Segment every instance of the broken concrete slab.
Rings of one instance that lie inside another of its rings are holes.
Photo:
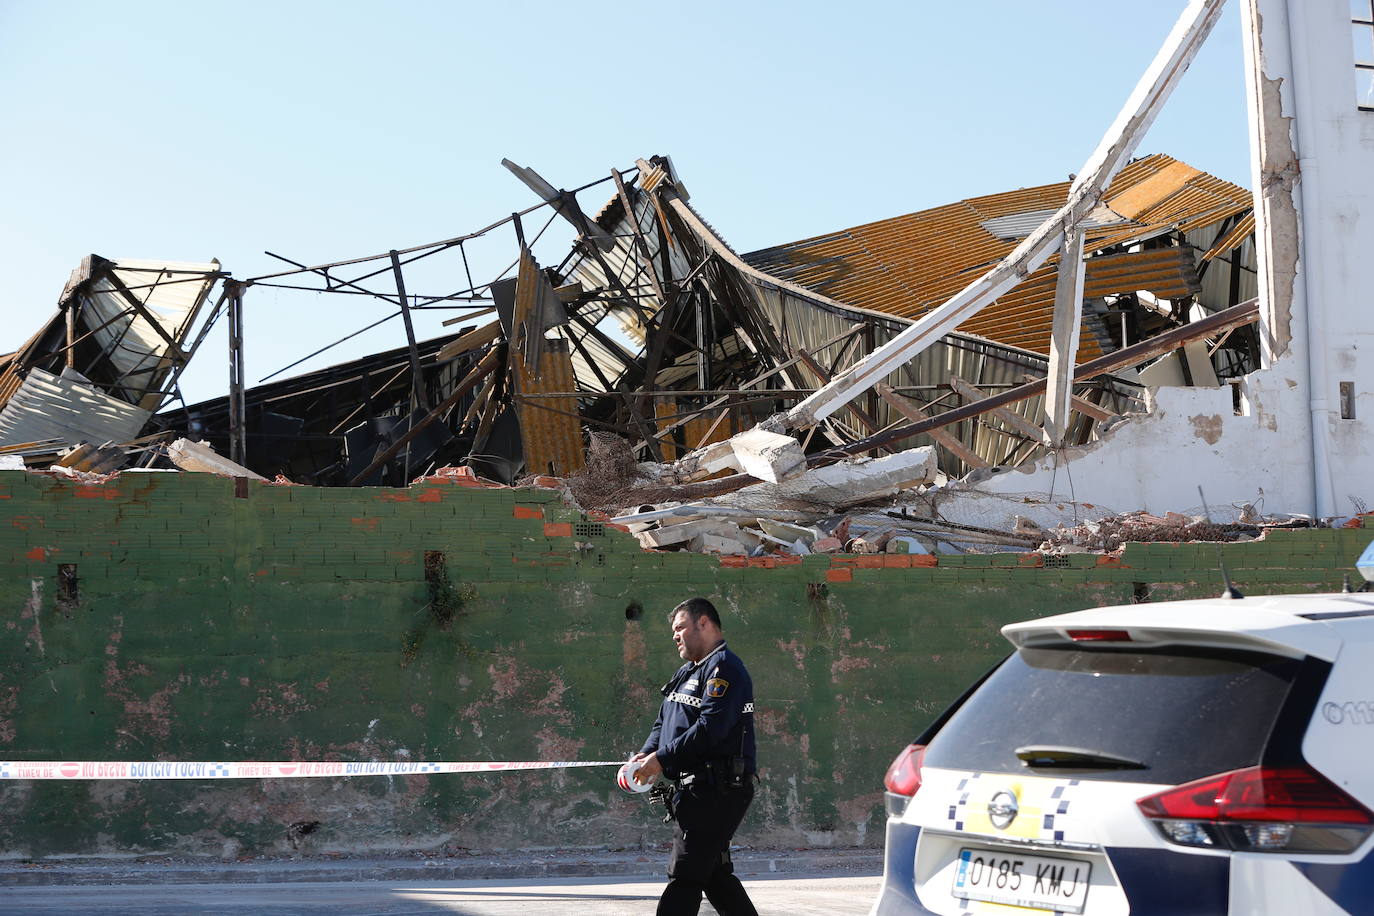
[[[692,540],[691,548],[694,552],[727,555],[748,555],[760,544],[759,539],[743,529],[736,527],[736,533],[731,535],[708,532],[702,533]]]
[[[616,524],[633,525],[672,519],[680,521],[711,516],[735,518],[742,522],[751,522],[763,517],[775,520],[792,521],[809,521],[815,518],[815,513],[768,509],[764,510],[700,503],[677,504],[671,503],[655,507],[642,507],[636,512],[612,517],[610,521]]]
[[[759,483],[740,489],[729,497],[732,502],[748,505],[783,505],[799,503],[831,507],[851,506],[894,495],[907,489],[932,482],[936,474],[936,449],[931,446],[924,446],[876,458],[862,458],[811,469],[793,479],[778,483]]]
[[[759,543],[757,536],[748,533],[738,525],[722,519],[710,518],[702,518],[694,520],[639,532],[635,535],[645,547],[658,548],[691,542],[695,539],[706,535],[738,541],[751,548]]]
[[[758,520],[758,527],[766,534],[776,539],[781,543],[793,544],[799,540],[809,545],[822,537],[822,533],[817,529],[807,526],[785,523],[761,517]]]
[[[686,472],[687,479],[701,479],[727,469],[738,470],[770,483],[776,483],[796,473],[805,467],[805,455],[799,442],[791,437],[756,427],[725,441],[709,445],[689,457]]]
[[[168,459],[179,468],[186,471],[209,473],[230,477],[243,477],[266,482],[266,478],[216,453],[208,444],[182,438],[174,441],[167,448]]]

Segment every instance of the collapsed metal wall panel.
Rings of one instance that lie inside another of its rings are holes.
[[[580,420],[574,412],[575,402],[569,403],[562,399],[542,399],[519,397],[517,409],[526,468],[529,473],[564,476],[584,466],[584,447]],[[535,395],[549,392],[570,391],[575,383],[566,340],[548,340],[540,356],[539,368],[537,373],[512,351],[512,364],[518,392],[522,395]]]
[[[0,412],[0,445],[7,446],[40,442],[58,442],[67,447],[84,442],[97,445],[127,442],[135,438],[151,416],[150,412],[97,389],[77,373],[70,372],[57,376],[35,367],[30,370],[20,386]]]
[[[1007,347],[969,335],[951,334],[888,377],[886,382],[920,404],[937,401],[934,414],[963,402],[947,396],[950,379],[954,375],[992,393],[1024,383],[1027,376],[1044,377],[1047,361],[1038,354]],[[843,370],[900,332],[908,323],[899,319],[859,321],[842,311],[788,295],[784,291],[759,289],[759,304],[784,338],[793,346],[812,350],[847,331],[868,325],[866,330],[858,330],[856,344],[847,351],[837,367]],[[965,442],[990,465],[1004,461],[1015,442],[985,423],[969,420],[947,430]],[[1008,408],[1037,425],[1043,420],[1043,398],[1038,395]],[[880,400],[865,405],[881,428],[903,419],[889,404]],[[955,476],[961,475],[970,469],[954,456],[942,451],[942,468]],[[1071,435],[1085,437],[1092,421],[1076,413]],[[1116,394],[1103,405],[1118,413],[1127,407],[1124,395]],[[905,445],[931,444],[929,437],[920,436]],[[842,352],[842,344],[831,348],[828,353]],[[825,362],[825,352],[817,358]]]

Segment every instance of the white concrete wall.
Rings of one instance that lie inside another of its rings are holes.
[[[1028,469],[952,487],[937,501],[949,520],[1001,527],[1015,514],[1073,519],[1135,510],[1201,512],[1200,485],[1216,520],[1235,516],[1234,505],[1251,504],[1268,515],[1300,514],[1341,519],[1357,511],[1357,499],[1374,509],[1374,460],[1371,455],[1374,385],[1374,345],[1374,113],[1357,109],[1348,0],[1241,0],[1247,37],[1246,59],[1257,214],[1270,236],[1259,245],[1262,336],[1267,366],[1243,380],[1241,413],[1234,412],[1230,390],[1162,388],[1152,392],[1150,413],[1118,427],[1087,449],[1068,451]],[[1339,389],[1341,381],[1355,385],[1355,419],[1341,419]]]
[[[1252,177],[1262,229],[1269,228],[1269,244],[1261,247],[1261,289],[1264,338],[1271,358],[1288,358],[1307,405],[1279,415],[1279,430],[1304,441],[1310,451],[1309,478],[1312,482],[1309,512],[1324,517],[1353,514],[1359,500],[1374,505],[1374,475],[1369,446],[1371,412],[1374,408],[1374,363],[1359,356],[1374,343],[1374,256],[1374,112],[1358,110],[1356,98],[1349,0],[1243,0],[1242,20],[1247,32],[1247,85],[1252,129]],[[1349,382],[1355,391],[1354,419],[1341,418],[1340,383]]]
[[[1204,496],[1214,521],[1233,521],[1247,504],[1263,515],[1301,513],[1308,500],[1308,455],[1302,442],[1297,447],[1279,430],[1279,415],[1304,409],[1296,384],[1286,371],[1293,361],[1285,358],[1272,368],[1250,376],[1244,415],[1235,415],[1230,389],[1160,388],[1151,393],[1148,413],[1125,420],[1089,446],[1046,457],[1034,466],[1002,472],[980,481],[953,485],[936,503],[947,521],[1009,529],[1016,515],[1028,516],[1043,526],[1141,510],[1161,515],[1169,511],[1202,515]]]

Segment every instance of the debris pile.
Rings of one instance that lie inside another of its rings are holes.
[[[1216,524],[1204,517],[1169,512],[1163,517],[1140,511],[1081,523],[1070,527],[1061,526],[1050,532],[1038,549],[1047,555],[1081,552],[1114,552],[1127,542],[1223,542],[1252,540],[1262,533],[1262,526],[1242,523]]]

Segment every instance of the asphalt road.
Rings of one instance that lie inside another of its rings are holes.
[[[652,913],[664,879],[637,876],[620,878],[547,878],[429,882],[362,881],[317,883],[45,886],[0,888],[0,913],[125,914],[256,914],[339,913],[362,914],[464,914],[468,916],[506,916],[511,913],[544,916],[639,916]],[[828,876],[820,873],[748,878],[745,884],[762,916],[845,916],[866,914],[879,886],[880,876]],[[716,911],[704,902],[700,913],[710,916]]]

